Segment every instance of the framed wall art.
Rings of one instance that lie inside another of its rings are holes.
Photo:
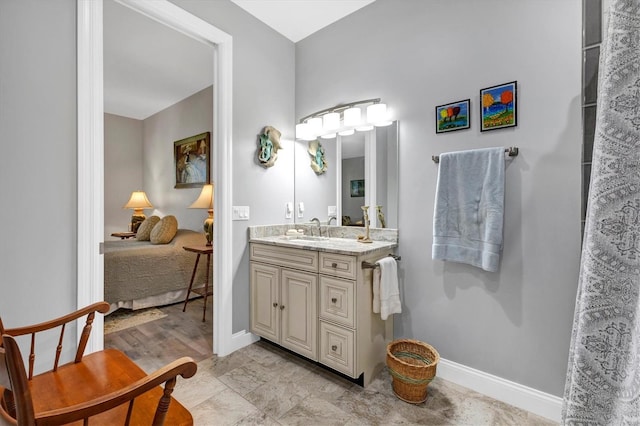
[[[517,124],[517,80],[511,82],[486,88],[480,90],[481,114],[481,131],[495,130],[500,128],[515,127]]]
[[[210,131],[180,140],[174,142],[175,172],[175,188],[186,188],[199,187],[210,182]]]
[[[353,197],[364,197],[365,193],[365,181],[363,180],[351,180],[350,183],[350,196]]]
[[[470,128],[470,99],[466,99],[448,104],[437,106],[435,107],[436,119],[436,133],[442,133]]]

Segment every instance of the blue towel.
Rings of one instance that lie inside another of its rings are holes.
[[[432,259],[465,263],[493,272],[498,271],[503,235],[504,199],[504,183],[505,171],[504,148],[481,149],[441,154],[437,184],[434,217]]]

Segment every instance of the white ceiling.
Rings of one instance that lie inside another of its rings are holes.
[[[375,1],[376,0],[230,0],[292,41],[297,42],[338,20]]]
[[[200,91],[213,83],[212,65],[213,61],[213,50],[208,46],[154,21],[112,0],[104,0],[104,107],[106,113],[142,120]],[[294,42],[301,39],[371,3],[376,0],[230,0]]]

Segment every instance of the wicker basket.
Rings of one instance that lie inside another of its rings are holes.
[[[397,397],[406,402],[417,404],[424,402],[427,397],[427,386],[432,381],[436,374],[436,368],[440,357],[437,351],[431,346],[421,341],[408,339],[399,339],[389,343],[387,347],[387,365],[392,376],[392,384],[393,390]]]

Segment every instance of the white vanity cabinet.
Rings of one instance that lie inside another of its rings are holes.
[[[250,326],[252,332],[310,359],[317,360],[317,314],[318,252],[255,244],[251,244],[250,281],[251,315]]]
[[[386,363],[386,346],[393,338],[393,318],[382,321],[379,314],[372,313],[372,269],[362,267],[362,261],[371,263],[393,252],[389,247],[364,254],[345,254],[305,248],[299,249],[252,242],[250,246],[251,290],[250,326],[252,332],[354,379],[362,379],[362,384],[366,386]]]

